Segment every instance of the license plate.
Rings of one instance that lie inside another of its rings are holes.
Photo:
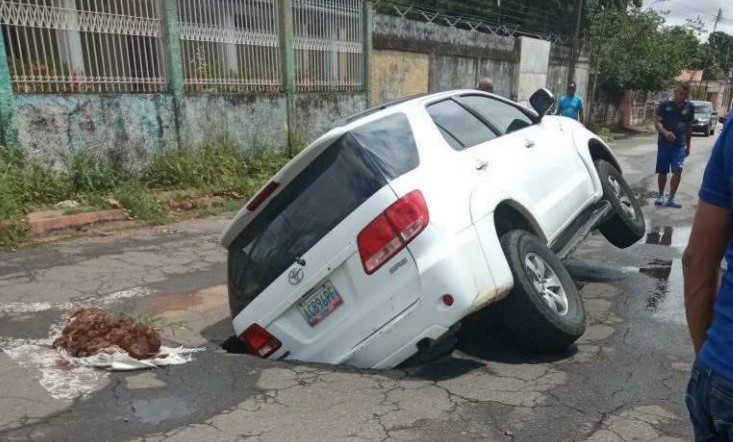
[[[299,310],[311,327],[315,326],[343,303],[343,299],[330,281],[327,281],[309,293],[298,305]]]

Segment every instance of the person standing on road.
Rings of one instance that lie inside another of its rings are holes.
[[[696,441],[716,442],[733,441],[733,243],[732,239],[733,223],[733,123],[728,122],[714,147],[705,171],[699,194],[700,200],[694,220],[689,243],[683,255],[684,292],[686,316],[696,355],[687,389],[686,402],[693,425]],[[720,279],[721,260],[725,254],[728,268]]]
[[[492,79],[488,77],[483,77],[479,82],[476,89],[486,92],[490,93],[494,93],[494,84]]]
[[[584,124],[583,100],[580,96],[576,94],[576,86],[575,82],[572,82],[567,85],[566,95],[559,100],[556,114],[571,118],[578,121],[582,124]]]
[[[694,108],[688,100],[689,88],[688,84],[678,83],[675,87],[672,98],[661,102],[655,114],[655,127],[659,134],[658,139],[658,150],[656,168],[658,176],[658,194],[654,205],[681,208],[681,204],[674,198],[680,183],[684,160],[690,154],[691,134],[691,127],[694,116]],[[667,176],[671,169],[672,175],[669,198],[665,199],[664,193],[667,181]]]

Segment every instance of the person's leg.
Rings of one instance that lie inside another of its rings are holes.
[[[667,174],[665,173],[658,173],[658,187],[659,195],[664,195],[665,187],[666,189],[667,178]]]
[[[672,177],[670,183],[670,193],[667,205],[671,207],[679,208],[682,206],[675,198],[681,179],[685,156],[685,146],[675,148],[672,154],[671,168],[672,172]]]
[[[665,204],[666,202],[664,194],[667,182],[667,174],[670,172],[671,160],[669,148],[660,141],[658,144],[658,149],[656,167],[656,172],[658,175],[658,192],[659,192],[655,201],[655,205],[660,206]]]
[[[711,394],[711,373],[709,369],[696,361],[693,366],[685,397],[685,402],[687,406],[694,433],[694,438],[695,442],[730,442],[727,435],[718,433],[710,408]]]

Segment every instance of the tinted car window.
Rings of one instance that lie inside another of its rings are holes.
[[[394,178],[418,166],[417,149],[406,117],[402,114],[396,114],[366,125],[339,138],[311,163],[269,203],[235,240],[229,250],[228,272],[230,304],[234,316],[266,288],[294,262],[297,256],[302,256],[352,212],[384,186],[389,178]]]
[[[476,117],[451,99],[427,106],[427,110],[435,123],[444,135],[447,141],[453,148],[458,150],[472,147],[490,140],[496,138],[496,134],[488,127]],[[446,132],[449,136],[445,136]]]
[[[464,96],[459,98],[460,102],[468,106],[484,118],[502,134],[506,134],[529,126],[534,123],[529,116],[516,107],[507,103],[487,97],[474,95],[470,96]]]
[[[389,116],[356,129],[350,133],[366,152],[377,167],[388,179],[392,180],[417,167],[419,163],[417,148],[409,123],[405,115],[400,113]]]

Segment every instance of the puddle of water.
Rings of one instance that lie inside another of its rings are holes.
[[[639,269],[639,272],[653,279],[654,285],[647,298],[645,307],[654,312],[653,317],[662,321],[685,324],[685,315],[683,295],[683,279],[681,259],[677,258],[670,259],[654,258],[649,261],[647,265]],[[681,254],[689,239],[691,228],[687,227],[678,228],[667,226],[665,227],[653,227],[647,234],[645,244],[671,247]]]
[[[188,416],[192,413],[192,409],[184,401],[172,399],[153,399],[149,400],[136,400],[132,402],[132,406],[135,416],[145,423],[153,424],[157,425],[166,420]]]

